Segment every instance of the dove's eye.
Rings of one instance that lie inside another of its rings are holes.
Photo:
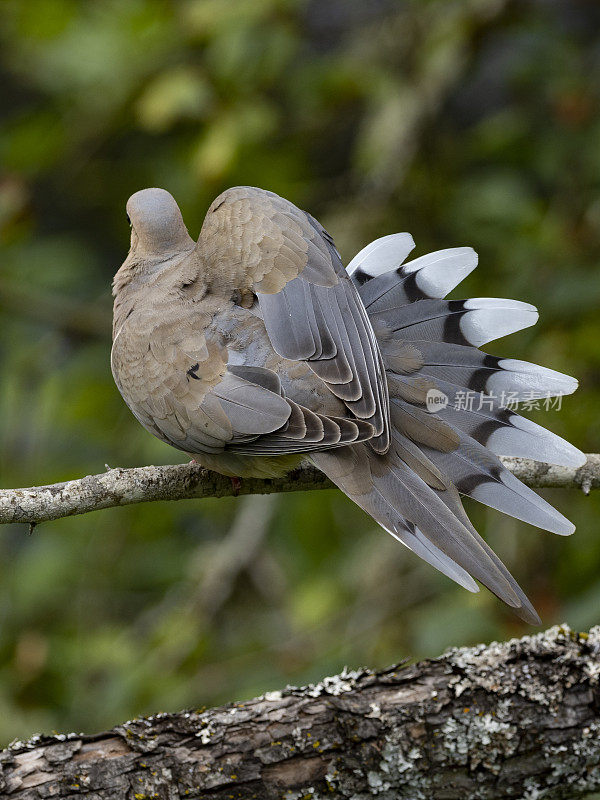
[[[132,227],[132,222],[130,216],[127,214],[126,214],[129,226]]]

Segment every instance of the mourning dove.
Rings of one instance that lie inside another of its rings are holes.
[[[126,204],[132,230],[130,252],[115,276],[112,369],[116,384],[129,408],[146,429],[206,467],[233,477],[275,477],[308,459],[395,538],[466,589],[477,592],[476,578],[530,623],[540,624],[535,610],[510,573],[474,529],[461,505],[461,494],[561,536],[572,533],[575,526],[503,467],[499,454],[571,466],[583,465],[585,455],[562,439],[505,407],[509,401],[570,394],[578,384],[572,377],[527,362],[486,355],[478,346],[537,322],[535,307],[518,301],[484,298],[463,301],[442,299],[477,266],[477,254],[469,247],[446,249],[404,262],[415,243],[408,233],[392,234],[370,243],[345,268],[330,236],[313,217],[270,191],[239,186],[223,192],[209,207],[197,244],[190,237],[174,198],[157,187],[135,193]]]

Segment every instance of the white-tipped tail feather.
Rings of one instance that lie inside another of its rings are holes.
[[[549,368],[543,367],[529,362],[513,359],[501,359],[497,364],[506,374],[510,374],[512,383],[519,386],[525,392],[536,392],[546,394],[550,396],[570,395],[578,388],[578,379]],[[493,381],[491,388],[495,388]]]
[[[537,309],[531,304],[514,300],[494,298],[473,298],[463,302],[465,311],[460,320],[461,331],[470,344],[477,347],[533,325],[538,321],[539,315]]]
[[[351,276],[360,271],[367,278],[372,278],[398,268],[415,246],[413,238],[409,233],[400,233],[384,236],[374,241],[361,250],[348,265],[347,271]]]
[[[583,466],[586,462],[586,457],[584,453],[564,439],[530,420],[516,414],[510,414],[510,427],[504,427],[493,431],[485,444],[494,454],[532,459],[541,462],[575,468]]]
[[[576,467],[585,463],[585,456],[568,442],[514,412],[513,403],[571,394],[577,387],[577,380],[554,370],[515,359],[488,356],[477,347],[533,325],[538,321],[538,310],[530,303],[500,298],[475,298],[459,301],[443,299],[477,266],[477,254],[469,247],[450,248],[403,262],[415,243],[406,233],[382,237],[364,248],[347,267],[358,289],[378,337],[387,373],[391,399],[392,448],[387,455],[376,456],[364,445],[357,445],[351,457],[343,450],[316,455],[315,462],[392,535],[439,570],[472,592],[478,588],[472,577],[478,578],[530,622],[538,622],[535,611],[512,577],[471,526],[458,499],[457,491],[524,521],[564,536],[575,530],[571,522],[504,468],[497,455],[510,455]],[[432,388],[447,399],[436,414],[425,413],[425,393]]]
[[[443,299],[476,268],[478,261],[477,253],[471,247],[460,247],[442,250],[422,256],[404,264],[402,271],[405,276],[415,275],[416,285],[426,297]]]

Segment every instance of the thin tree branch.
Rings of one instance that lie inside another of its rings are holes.
[[[17,489],[0,489],[0,524],[15,523],[35,524],[106,508],[153,501],[232,496],[238,494],[263,494],[333,488],[333,484],[319,471],[309,466],[302,467],[279,479],[243,479],[238,490],[229,478],[203,468],[193,463],[167,466],[150,466],[126,469],[109,469],[104,473],[46,486]],[[580,488],[587,494],[591,489],[600,487],[600,454],[589,454],[585,465],[577,469],[555,466],[524,459],[504,458],[503,462],[516,476],[529,486],[537,488]]]
[[[253,563],[265,541],[276,506],[277,496],[245,496],[237,506],[237,514],[226,536],[222,538],[209,559],[209,567],[200,579],[187,604],[196,607],[196,615],[201,611],[208,623],[213,619],[231,595],[234,590],[238,576]]]
[[[72,800],[81,795],[99,800],[115,798],[193,798],[197,800],[256,799],[365,800],[374,796],[382,800],[503,800],[511,798],[580,798],[600,789],[600,626],[580,635],[558,625],[542,633],[507,642],[451,650],[440,658],[405,667],[397,666],[381,672],[347,671],[311,686],[271,692],[260,698],[206,711],[196,710],[137,719],[96,735],[66,734],[33,737],[29,742],[17,741],[0,754],[0,795],[8,800]]]

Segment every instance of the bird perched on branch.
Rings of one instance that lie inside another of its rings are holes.
[[[523,302],[486,298],[447,301],[442,299],[477,266],[477,254],[469,247],[446,249],[404,262],[414,245],[409,233],[392,234],[370,243],[344,268],[332,238],[312,216],[271,192],[248,186],[226,190],[210,205],[197,243],[190,237],[174,198],[157,187],[136,192],[126,204],[132,230],[130,252],[114,278],[113,375],[126,404],[147,430],[210,469],[234,477],[275,477],[308,459],[395,538],[465,588],[477,592],[476,578],[529,622],[540,623],[534,608],[509,572],[472,526],[459,499],[463,494],[517,518],[562,535],[573,533],[573,525],[502,466],[498,454],[573,466],[583,465],[585,455],[565,441],[505,407],[507,400],[570,394],[578,384],[572,377],[527,362],[489,356],[477,347],[537,322],[536,308]],[[475,402],[465,403],[467,395],[478,395]]]

